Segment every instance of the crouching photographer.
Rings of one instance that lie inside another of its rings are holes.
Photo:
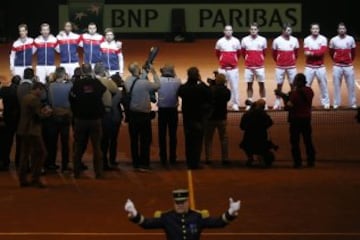
[[[151,124],[151,101],[149,91],[157,91],[160,87],[160,79],[153,66],[150,64],[148,69],[143,69],[136,61],[127,66],[131,76],[126,79],[124,85],[128,95],[130,97],[128,102],[129,108],[128,118],[129,124],[129,131],[131,146],[132,163],[134,168],[149,169],[150,159],[150,147],[152,135]],[[152,74],[153,82],[149,81],[148,76],[148,71]]]

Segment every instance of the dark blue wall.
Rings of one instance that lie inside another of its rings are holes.
[[[29,27],[30,36],[36,36],[39,32],[40,23],[47,22],[52,26],[53,33],[57,33],[59,29],[58,22],[58,4],[66,4],[67,0],[33,0],[24,2],[14,1],[7,1],[0,10],[0,41],[5,38],[11,41],[17,37],[17,25],[21,23],[27,23]],[[303,15],[302,32],[299,37],[303,37],[308,34],[309,26],[311,22],[319,22],[321,26],[321,30],[323,34],[329,37],[336,34],[337,24],[342,21],[347,25],[348,33],[358,38],[360,35],[360,21],[354,17],[360,13],[358,9],[354,7],[354,1],[348,0],[344,0],[336,2],[332,1],[327,2],[314,0],[310,1],[290,1],[303,4]],[[193,0],[195,1],[187,0],[180,1],[170,0],[159,0],[150,2],[157,3],[213,3],[217,1]],[[142,0],[133,0],[129,1],[113,0],[106,0],[105,3],[111,3],[115,4],[124,3],[133,3],[137,4],[146,3],[150,1]],[[256,2],[283,3],[290,2],[281,0],[275,1],[267,0],[257,1],[225,1],[221,3],[252,3]],[[38,9],[34,12],[33,8]]]

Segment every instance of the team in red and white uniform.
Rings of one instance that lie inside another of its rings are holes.
[[[278,90],[282,91],[282,88],[284,81],[286,74],[291,87],[295,76],[297,72],[296,65],[296,61],[298,57],[299,42],[297,38],[291,35],[292,33],[292,28],[290,24],[284,24],[282,30],[282,34],[278,37],[274,39],[272,46],[273,54],[273,58],[276,64],[275,71],[275,76]],[[280,97],[277,97],[273,106],[273,109],[278,110],[276,109],[281,109],[281,101]]]
[[[327,82],[326,69],[324,63],[324,56],[327,50],[327,38],[320,34],[320,25],[317,23],[312,23],[310,29],[311,34],[304,39],[304,52],[306,63],[304,73],[306,77],[307,85],[311,87],[313,81],[315,77],[317,78],[320,90],[320,99],[322,106],[326,109],[330,109],[330,103]]]
[[[216,41],[215,50],[219,63],[218,73],[224,73],[230,86],[231,93],[231,97],[230,101],[233,110],[238,111],[240,106],[239,81],[239,76],[238,61],[241,54],[241,44],[239,39],[233,36],[233,30],[232,26],[228,25],[224,27],[224,36]]]
[[[10,71],[13,76],[18,75],[22,77],[24,72],[24,69],[28,68],[32,68],[32,61],[34,41],[32,37],[28,37],[28,26],[25,24],[20,24],[18,27],[19,34],[19,38],[15,41],[13,42],[10,54]]]
[[[267,42],[266,38],[261,36],[258,34],[259,30],[257,23],[252,23],[249,30],[250,34],[244,37],[241,41],[241,51],[245,61],[244,79],[247,84],[247,98],[253,103],[253,84],[254,80],[257,80],[259,87],[259,93],[260,97],[266,101],[265,80],[265,70],[264,66],[265,54],[267,46]],[[250,110],[250,105],[246,105],[246,110]],[[265,105],[265,109],[267,109],[267,105]]]
[[[329,43],[329,50],[331,57],[333,61],[333,73],[334,95],[334,99],[333,108],[336,109],[341,105],[341,82],[344,77],[347,86],[348,92],[348,102],[350,107],[355,109],[357,107],[355,91],[355,73],[353,63],[355,56],[356,43],[353,37],[347,34],[347,30],[344,23],[339,23],[337,29],[338,35],[332,38]]]
[[[57,38],[50,33],[50,27],[48,23],[43,23],[40,27],[40,31],[41,35],[34,39],[34,53],[37,52],[37,59],[36,74],[38,77],[40,82],[46,83],[46,79],[50,74],[55,72],[56,67],[55,63],[55,59],[57,43]]]

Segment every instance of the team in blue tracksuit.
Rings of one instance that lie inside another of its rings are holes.
[[[46,77],[55,72],[56,67],[55,64],[55,56],[56,52],[57,40],[50,32],[50,25],[44,22],[41,26],[41,34],[34,41],[34,52],[37,52],[37,60],[36,73],[41,83],[46,83]]]
[[[69,77],[71,78],[73,74],[76,67],[79,67],[78,48],[81,39],[80,35],[72,32],[72,23],[70,22],[66,22],[64,27],[64,31],[61,31],[57,36],[58,43],[57,50],[60,54],[60,66],[64,67]]]
[[[18,26],[19,34],[19,38],[13,43],[10,55],[10,69],[11,73],[13,76],[18,75],[22,77],[24,72],[24,69],[32,66],[33,46],[34,41],[33,38],[27,36],[28,34],[28,28],[26,24],[21,24]]]
[[[98,62],[102,62],[102,54],[100,50],[100,44],[104,41],[104,37],[101,34],[97,33],[97,28],[95,24],[91,22],[88,26],[88,33],[85,33],[81,35],[81,39],[80,46],[83,47],[84,57],[84,63],[88,63],[92,65],[92,68]]]
[[[114,39],[114,34],[112,30],[113,29],[106,29],[105,32],[105,40],[102,44],[101,42],[100,48],[102,53],[102,60],[104,64],[110,75],[115,75],[113,74],[119,73],[121,76],[123,73],[124,63],[122,51],[122,42],[116,41]]]

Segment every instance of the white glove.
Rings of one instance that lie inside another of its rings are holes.
[[[129,217],[135,217],[137,214],[137,210],[136,210],[133,202],[129,199],[127,199],[127,200],[124,207],[125,211],[128,212]]]
[[[229,198],[229,206],[228,213],[233,216],[235,216],[239,213],[236,213],[239,211],[240,207],[240,200],[239,200],[235,202],[234,202],[232,198]]]

